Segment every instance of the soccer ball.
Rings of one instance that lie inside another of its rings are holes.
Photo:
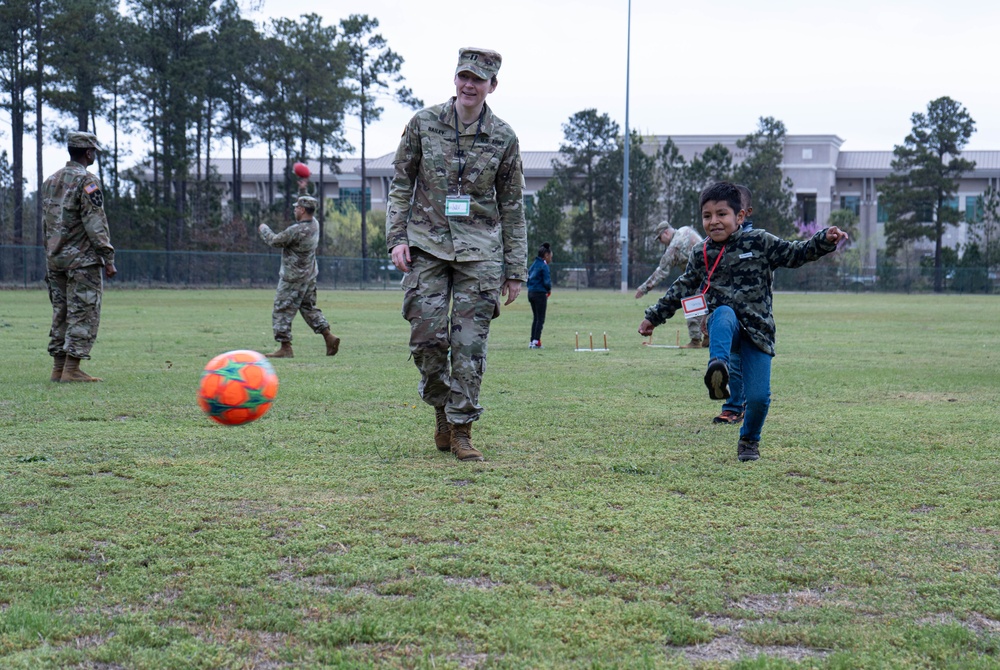
[[[211,420],[224,425],[241,425],[258,419],[268,412],[277,395],[278,378],[270,362],[260,353],[249,350],[235,350],[215,356],[205,367],[198,387],[198,404]]]

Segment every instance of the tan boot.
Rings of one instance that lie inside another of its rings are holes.
[[[328,328],[320,333],[323,336],[326,343],[326,356],[333,356],[338,353],[340,342],[340,338],[333,335]]]
[[[710,344],[709,336],[706,334],[705,336],[704,334],[701,344],[702,348],[709,348]]]
[[[269,358],[293,358],[294,356],[290,342],[281,342],[279,349],[265,356]]]
[[[698,340],[692,339],[689,343],[680,347],[680,348],[685,349],[697,349],[702,348],[702,341]]]
[[[53,382],[60,382],[63,372],[66,360],[66,354],[58,354],[53,357],[53,367],[50,379]]]
[[[444,407],[435,407],[435,421],[436,421],[434,438],[436,446],[438,450],[447,452],[451,450],[451,427],[447,419]]]
[[[450,447],[451,451],[459,461],[483,461],[484,459],[480,451],[476,450],[471,443],[471,423],[464,424],[451,424],[451,438]]]
[[[93,377],[82,371],[79,367],[81,359],[67,355],[64,365],[60,382],[64,383],[71,382],[100,382],[104,380]]]

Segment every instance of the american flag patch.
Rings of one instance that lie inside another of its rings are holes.
[[[90,194],[94,193],[95,191],[99,190],[99,185],[95,181],[86,185],[84,189],[85,193]]]

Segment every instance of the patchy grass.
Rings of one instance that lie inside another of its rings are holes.
[[[0,308],[5,358],[0,401],[0,666],[6,668],[288,668],[297,667],[500,668],[826,668],[1000,668],[1000,519],[996,407],[1000,404],[999,301],[994,297],[808,294],[775,296],[779,351],[773,366],[773,400],[757,463],[736,462],[736,427],[710,424],[718,409],[701,382],[707,351],[647,348],[636,332],[645,304],[608,292],[554,292],[541,350],[527,349],[531,309],[520,299],[494,323],[482,400],[487,412],[472,433],[487,462],[461,464],[433,448],[433,411],[418,399],[398,292],[321,292],[318,301],[344,343],[336,358],[297,320],[294,359],[274,362],[282,384],[273,411],[256,423],[232,429],[209,423],[193,400],[202,367],[215,353],[240,348],[271,350],[269,291],[113,291],[106,295],[101,335],[85,370],[107,380],[95,385],[52,385],[45,351],[49,309],[44,292],[5,292]],[[609,353],[574,353],[577,334],[608,335]],[[656,332],[657,341],[672,343],[684,323],[672,320]]]

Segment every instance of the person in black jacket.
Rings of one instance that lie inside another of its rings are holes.
[[[550,244],[546,242],[542,244],[533,263],[529,269],[527,285],[528,299],[532,309],[533,317],[529,347],[535,349],[542,349],[541,335],[545,320],[548,298],[551,293],[551,276],[549,267],[552,257]]]

